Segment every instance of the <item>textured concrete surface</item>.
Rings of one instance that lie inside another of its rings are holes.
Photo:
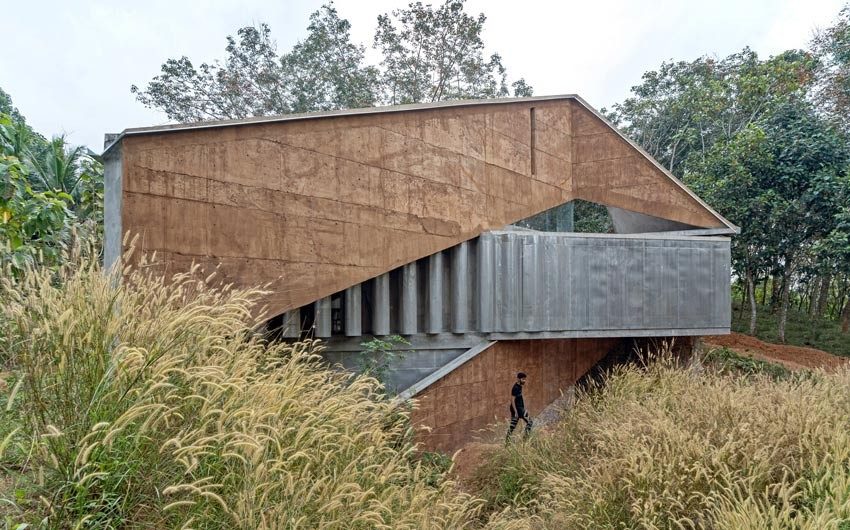
[[[121,259],[123,250],[122,243],[123,234],[122,221],[122,202],[123,186],[122,181],[123,175],[121,150],[120,146],[104,159],[104,268],[109,268]]]
[[[450,452],[476,438],[476,432],[496,423],[503,424],[506,430],[509,416],[510,392],[517,372],[524,371],[529,375],[524,394],[527,407],[532,416],[537,415],[564,393],[569,393],[573,384],[610,350],[618,345],[622,339],[558,339],[556,340],[499,341],[438,381],[416,396],[417,405],[412,417],[414,425],[430,427],[431,431],[421,430],[417,438],[423,445],[423,449]]]
[[[122,230],[140,234],[141,249],[158,252],[158,266],[168,273],[186,270],[194,262],[207,269],[218,267],[218,278],[244,287],[270,283],[270,295],[263,301],[273,315],[304,305],[471,238],[488,229],[501,227],[578,198],[702,227],[725,227],[725,222],[578,99],[569,97],[486,104],[445,106],[394,112],[350,113],[313,119],[226,124],[215,127],[138,131],[119,140],[109,153],[121,156],[123,189],[114,188],[115,180],[107,180],[107,210],[120,213]],[[534,108],[535,126],[532,131],[530,114]],[[121,253],[111,246],[110,255]]]

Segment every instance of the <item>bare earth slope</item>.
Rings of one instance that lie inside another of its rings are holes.
[[[843,364],[850,363],[850,359],[839,357],[824,351],[813,348],[778,344],[764,342],[752,336],[734,332],[727,336],[717,336],[705,337],[703,340],[707,347],[726,347],[735,351],[740,354],[750,356],[762,360],[781,364],[792,370],[822,368],[828,370],[837,368]]]

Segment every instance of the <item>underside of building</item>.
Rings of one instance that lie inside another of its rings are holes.
[[[272,316],[268,326],[283,338],[316,337],[325,340],[327,359],[353,370],[359,366],[364,341],[400,335],[409,343],[389,363],[388,387],[404,396],[418,398],[414,421],[431,429],[420,438],[427,449],[451,450],[474,437],[476,430],[506,417],[512,381],[519,370],[529,374],[527,397],[535,414],[569,388],[605,355],[637,338],[686,337],[730,332],[730,236],[738,230],[575,95],[516,99],[465,101],[134,129],[111,138],[106,151],[106,265],[111,265],[123,255],[122,234],[138,234],[141,251],[157,251],[157,264],[166,274],[187,270],[194,262],[238,286],[270,285],[270,294],[263,302]],[[574,205],[577,200],[603,205],[610,216],[611,233],[575,233]]]

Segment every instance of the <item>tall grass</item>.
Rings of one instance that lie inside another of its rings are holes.
[[[17,400],[25,421],[24,429],[33,443],[33,465],[38,477],[41,508],[49,528],[380,528],[463,527],[475,516],[477,503],[416,462],[407,413],[391,403],[376,380],[329,371],[319,360],[316,343],[269,344],[255,331],[254,302],[262,292],[251,289],[214,288],[194,271],[165,279],[147,271],[145,263],[130,271],[120,286],[114,275],[106,275],[94,260],[76,256],[54,271],[34,268],[17,278],[5,273],[0,283],[2,358],[23,380]]]
[[[495,526],[507,528],[605,528],[850,529],[850,371],[833,374],[816,373],[778,379],[767,374],[736,378],[714,372],[698,373],[677,367],[669,357],[662,356],[645,367],[618,368],[608,379],[606,385],[583,396],[554,432],[540,435],[530,443],[498,451],[476,477],[477,488],[492,508],[522,507],[525,511],[500,519]]]

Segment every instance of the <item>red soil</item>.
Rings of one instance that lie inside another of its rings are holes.
[[[703,338],[703,342],[708,346],[724,346],[741,354],[751,356],[757,359],[781,364],[792,370],[822,368],[826,370],[833,370],[848,363],[850,359],[839,357],[824,351],[812,348],[768,343],[748,335],[737,333],[732,333],[727,336],[712,336]]]

